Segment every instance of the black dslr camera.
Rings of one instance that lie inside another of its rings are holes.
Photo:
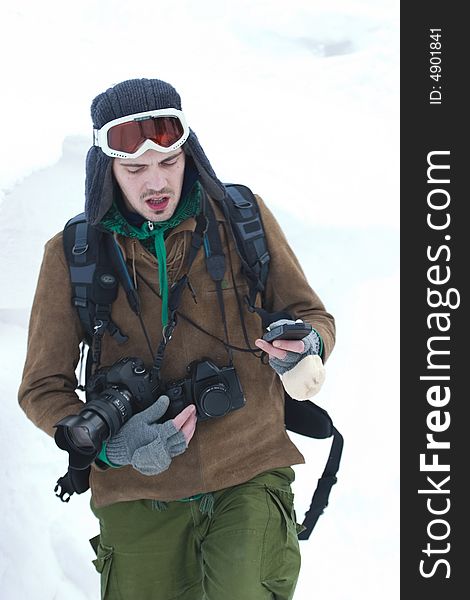
[[[209,360],[191,363],[187,369],[190,376],[186,379],[177,380],[165,386],[152,370],[147,370],[142,360],[135,357],[126,357],[107,367],[98,370],[88,382],[86,388],[87,402],[79,414],[66,417],[57,423],[55,438],[57,445],[71,454],[93,456],[101,449],[103,442],[113,436],[133,415],[146,409],[162,394],[167,394],[170,399],[169,408],[159,422],[172,419],[191,403],[195,404],[198,420],[220,417],[245,405],[245,399],[234,367],[219,368]]]
[[[183,379],[171,382],[166,386],[165,393],[169,396],[170,402],[168,410],[164,416],[166,420],[175,416],[191,403],[195,404],[198,420],[205,420],[223,416],[229,412],[244,407],[245,400],[241,386],[234,367],[227,367],[219,368],[209,360],[191,363],[187,369],[190,375],[187,379]]]
[[[87,401],[82,410],[77,414],[66,417],[56,424],[55,441],[59,447],[70,452],[88,455],[94,455],[101,450],[103,442],[116,433],[133,415],[146,409],[161,395],[161,383],[157,377],[153,378],[140,358],[132,357],[127,357],[115,362],[112,366],[99,369],[88,381],[86,387],[86,395]]]

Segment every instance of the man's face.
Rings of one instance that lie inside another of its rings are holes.
[[[147,220],[155,222],[167,221],[173,214],[180,199],[184,175],[185,157],[184,151],[180,148],[170,153],[164,153],[150,149],[137,158],[133,159],[113,159],[113,172],[122,192],[125,204],[128,209],[139,214]]]

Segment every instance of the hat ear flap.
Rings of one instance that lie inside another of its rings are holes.
[[[112,205],[113,193],[112,159],[103,153],[99,147],[92,146],[87,153],[86,162],[85,197],[85,214],[88,222],[93,225],[99,222]]]
[[[201,182],[209,196],[216,200],[221,201],[225,195],[225,187],[217,177],[203,149],[202,148],[196,135],[191,128],[188,139],[183,146],[185,153],[191,156],[193,159],[199,174]]]

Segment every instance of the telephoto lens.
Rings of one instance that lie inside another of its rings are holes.
[[[87,404],[77,415],[71,415],[63,419],[56,424],[56,443],[63,449],[82,454],[89,455],[98,453],[101,449],[103,442],[119,431],[122,425],[133,415],[131,394],[125,389],[108,388],[95,399]]]

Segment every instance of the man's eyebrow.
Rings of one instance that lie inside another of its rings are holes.
[[[146,163],[131,163],[120,161],[119,165],[127,167],[137,167],[148,166],[148,164]],[[159,163],[160,164],[167,162],[182,155],[185,152],[181,151],[177,153],[169,156],[161,160]]]
[[[161,161],[160,160],[160,164],[164,162],[166,162],[178,157],[182,155],[183,153],[183,151],[182,150],[174,154],[167,157]]]

